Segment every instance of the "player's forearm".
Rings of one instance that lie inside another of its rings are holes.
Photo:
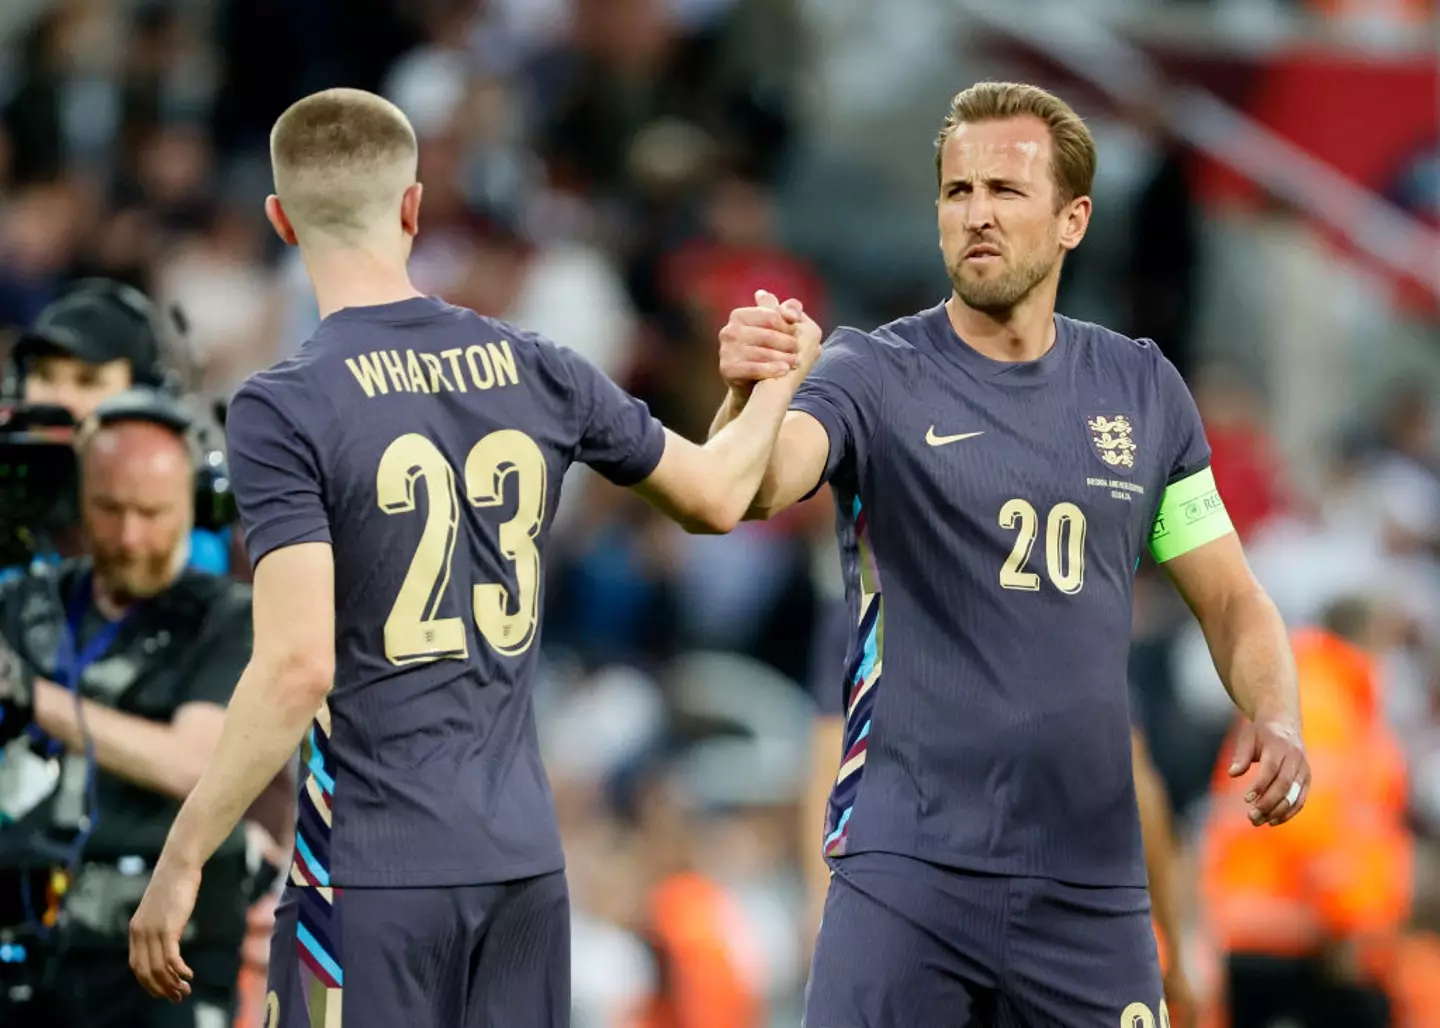
[[[727,393],[726,397],[713,419],[706,439],[713,438],[728,425],[738,418],[744,409],[748,400],[748,394],[739,393],[732,387]]]
[[[226,714],[225,724],[213,757],[172,826],[162,858],[192,869],[201,867],[294,754],[329,689],[331,678],[311,662],[301,660],[271,664],[252,659],[238,682]]]
[[[190,745],[170,726],[83,700],[83,728],[73,694],[56,683],[38,679],[35,684],[35,720],[39,727],[73,753],[86,753],[88,736],[98,767],[143,789],[184,799],[201,775],[208,754]]]
[[[1218,672],[1235,705],[1253,721],[1279,721],[1298,728],[1300,724],[1298,688],[1293,654],[1284,622],[1274,604],[1260,588],[1256,587],[1232,597],[1214,614],[1202,620],[1201,624]]]
[[[763,489],[777,437],[793,396],[795,383],[788,379],[766,380],[756,385],[748,401],[711,436],[705,447],[715,461],[715,487],[718,491],[716,506],[721,507],[720,520],[727,528],[733,527],[751,511]]]

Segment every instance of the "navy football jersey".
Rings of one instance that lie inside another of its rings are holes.
[[[577,354],[505,324],[427,297],[344,310],[327,317],[297,355],[251,377],[232,400],[227,421],[230,466],[250,557],[255,564],[279,547],[311,541],[330,542],[335,561],[336,675],[333,691],[306,740],[293,879],[297,884],[386,887],[482,884],[528,877],[562,868],[562,852],[531,706],[543,601],[543,556],[563,477],[572,462],[585,462],[619,485],[635,484],[654,470],[664,449],[664,430],[648,411]]]
[[[863,851],[894,852],[962,870],[1050,877],[1079,884],[1144,886],[1146,878],[1130,758],[1127,663],[1131,633],[1133,577],[1166,488],[1208,467],[1209,451],[1194,403],[1178,373],[1153,344],[1058,316],[1055,345],[1034,362],[1008,363],[986,358],[959,339],[942,305],[867,333],[847,328],[836,331],[791,406],[816,418],[829,435],[830,451],[825,473],[838,503],[838,533],[854,634],[837,699],[846,718],[845,748],[825,828],[825,851],[832,859]]]

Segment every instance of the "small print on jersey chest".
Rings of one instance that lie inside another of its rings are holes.
[[[933,496],[943,496],[948,518],[974,542],[984,538],[996,557],[996,583],[1005,590],[1076,595],[1085,590],[1088,570],[1129,568],[1139,550],[1152,498],[1155,449],[1132,412],[1116,408],[1071,403],[1024,403],[1025,410],[987,410],[977,404],[958,404],[943,413],[932,408],[914,411],[923,416],[910,421],[911,449]]]
[[[1088,491],[1100,490],[1107,491],[1111,499],[1124,502],[1146,501],[1147,488],[1143,480],[1148,461],[1142,461],[1142,437],[1138,432],[1133,414],[1103,409],[1092,409],[1082,413],[1083,426],[1091,454],[1099,465],[1087,471],[1085,482]]]

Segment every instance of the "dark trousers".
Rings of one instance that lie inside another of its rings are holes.
[[[1267,1028],[1275,1022],[1286,1020],[1297,1022],[1305,1028],[1388,1028],[1391,1022],[1388,997],[1373,985],[1335,980],[1319,958],[1284,959],[1257,955],[1233,954],[1228,961],[1231,1028]]]

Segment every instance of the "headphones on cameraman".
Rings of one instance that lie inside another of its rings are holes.
[[[217,532],[237,521],[236,504],[223,451],[209,442],[206,427],[187,407],[179,396],[160,388],[137,386],[104,400],[86,421],[84,431],[112,424],[137,421],[148,422],[169,429],[183,440],[191,457],[194,479],[194,528]]]
[[[213,532],[233,524],[237,515],[223,447],[214,440],[209,426],[192,412],[184,402],[185,385],[181,374],[165,360],[165,349],[162,343],[162,316],[156,304],[139,289],[114,279],[88,278],[71,283],[49,307],[77,300],[98,300],[139,324],[144,351],[132,359],[132,388],[101,403],[91,419],[100,425],[125,420],[149,421],[168,428],[185,440],[192,459],[195,482],[195,527]],[[188,336],[188,321],[178,307],[171,307],[165,312],[177,335],[183,340]],[[19,360],[12,361],[13,395],[22,396],[24,369]]]

